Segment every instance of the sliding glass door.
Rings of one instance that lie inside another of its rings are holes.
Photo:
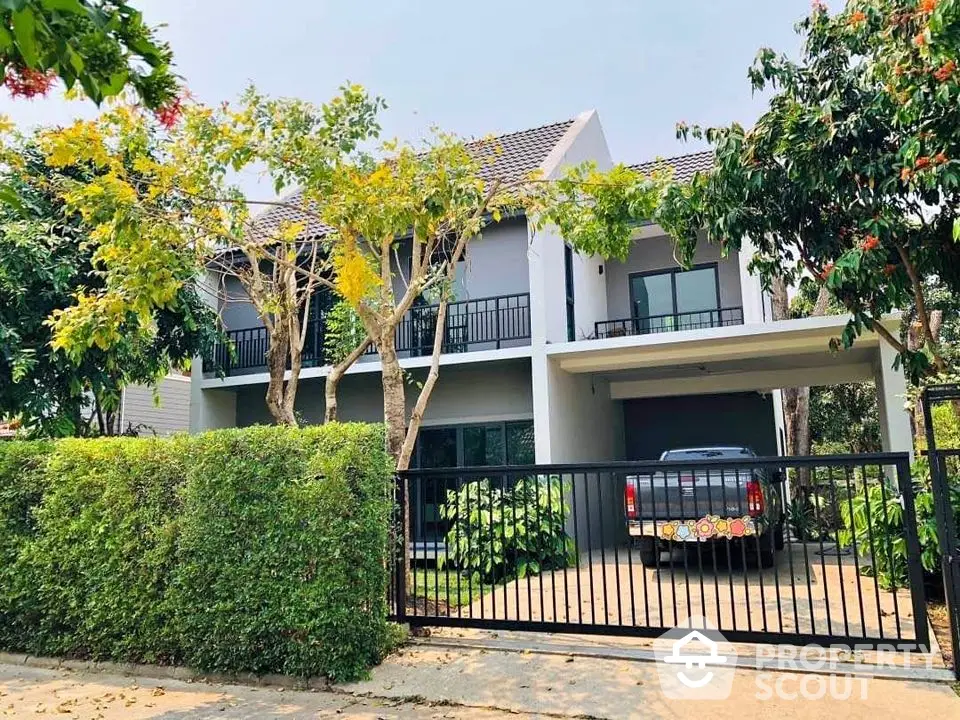
[[[674,270],[635,274],[631,276],[631,298],[635,333],[643,334],[709,327],[720,325],[719,285],[716,265],[706,265],[687,270]]]
[[[421,428],[413,458],[413,466],[426,469],[439,469],[465,467],[515,465],[527,465],[535,463],[533,420]],[[424,477],[421,482],[412,483],[411,512],[415,536],[419,538],[442,538],[446,531],[446,523],[440,516],[440,505],[446,501],[445,489],[452,489],[450,478],[435,478]]]

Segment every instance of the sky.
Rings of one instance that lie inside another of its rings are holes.
[[[297,96],[319,103],[331,98],[345,81],[360,83],[387,101],[389,107],[382,117],[384,136],[414,141],[436,126],[466,137],[514,131],[571,118],[588,109],[597,110],[615,161],[631,163],[702,149],[676,140],[674,127],[677,121],[710,125],[753,121],[763,109],[763,97],[754,97],[745,73],[758,49],[765,45],[794,56],[800,47],[792,25],[809,11],[811,0],[486,0],[482,3],[450,0],[131,0],[171,44],[178,72],[195,98],[213,104],[234,99],[251,82],[268,95]],[[12,99],[0,92],[0,110],[20,125],[59,124],[96,111],[90,102],[66,102],[58,97],[34,100]],[[241,180],[250,197],[273,195],[267,184],[252,176]]]

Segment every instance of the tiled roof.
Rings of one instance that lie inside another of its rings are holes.
[[[710,170],[714,163],[713,151],[702,151],[694,153],[668,158],[658,159],[630,166],[631,168],[647,174],[658,168],[669,167],[674,168],[674,179],[678,182],[685,183],[690,181],[696,172],[705,172]]]
[[[480,174],[483,179],[499,178],[504,181],[516,180],[537,169],[573,123],[573,119],[539,127],[498,136],[491,141],[479,140],[468,143],[468,148],[474,149],[479,157],[490,161],[483,168]],[[275,233],[283,221],[306,223],[305,238],[324,234],[330,229],[317,218],[292,207],[284,206],[274,206],[259,214],[253,222],[254,231],[269,236]],[[299,202],[300,194],[298,190],[285,197],[282,202],[293,206]]]

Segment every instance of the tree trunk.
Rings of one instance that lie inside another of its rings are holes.
[[[408,464],[401,465],[400,460],[406,432],[406,422],[405,391],[403,374],[396,351],[393,327],[380,331],[378,339],[378,348],[382,369],[382,382],[384,397],[384,419],[386,427],[386,450],[397,463],[396,470],[401,471],[408,469]]]
[[[926,440],[926,434],[922,399],[918,396],[913,409],[912,423],[915,447],[923,447]],[[907,348],[912,351],[920,351],[924,345],[924,329],[918,320],[907,328]],[[934,310],[929,312],[929,329],[934,339],[938,344],[943,322],[943,312],[939,310]],[[955,414],[960,418],[960,405],[955,400],[953,404]]]
[[[330,372],[325,380],[325,409],[324,422],[336,422],[338,415],[338,408],[337,393],[339,382],[345,373],[367,350],[371,344],[369,334],[361,344],[339,363],[331,368]]]
[[[285,378],[288,358],[290,353],[290,343],[289,330],[283,322],[274,323],[273,331],[269,335],[269,345],[266,355],[269,379],[266,395],[266,405],[274,420],[279,424],[296,426],[297,424],[291,401],[285,391]]]
[[[812,454],[812,446],[809,425],[809,413],[810,391],[809,387],[796,387],[781,389],[783,399],[786,449],[786,454],[793,456],[803,456]],[[782,278],[776,278],[773,283],[771,296],[774,321],[790,319],[789,297],[786,281]],[[825,287],[821,285],[811,316],[823,316],[829,307],[829,293]],[[797,473],[798,484],[801,488],[808,489],[810,484],[810,473],[808,468],[798,468]]]
[[[386,428],[386,449],[396,463],[395,467],[398,472],[408,469],[409,461],[401,462],[401,457],[406,431],[405,387],[402,368],[400,367],[395,345],[394,328],[382,329],[377,339],[379,356],[381,360],[384,401],[384,417]],[[409,549],[411,545],[410,481],[405,475],[397,480],[403,484],[403,494],[406,499],[401,509],[403,533],[402,542],[402,568],[408,587],[412,585],[411,559]]]
[[[445,299],[440,302],[437,314],[431,364],[427,377],[422,387],[409,421],[399,461],[405,467],[409,466],[409,462],[414,448],[422,419],[428,402],[439,375],[439,361],[446,332],[446,316],[449,302]]]

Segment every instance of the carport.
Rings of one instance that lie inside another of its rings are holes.
[[[926,652],[930,644],[910,473],[911,424],[902,404],[904,377],[892,369],[894,352],[869,333],[851,351],[831,352],[830,340],[842,332],[845,318],[828,317],[556,344],[534,349],[532,363],[536,465],[412,470],[403,475],[412,488],[431,486],[435,497],[446,498],[447,535],[431,539],[435,550],[449,558],[413,575],[409,588],[404,573],[395,573],[398,617],[412,624],[590,634],[656,636],[687,618],[704,617],[730,641],[881,645],[892,643]],[[780,457],[780,388],[867,381],[877,383],[885,452],[875,454],[797,458]],[[873,571],[893,556],[892,537],[875,533],[872,525],[843,541],[838,518],[855,506],[886,513],[892,499],[903,503],[907,578],[892,574],[882,585]],[[654,460],[662,447],[710,442],[751,444],[761,457],[725,456]],[[794,483],[803,476],[818,498],[788,517],[783,511]],[[529,527],[565,538],[564,542],[530,540]],[[507,553],[519,558],[513,575]],[[666,488],[676,488],[673,499],[666,500]]]
[[[904,411],[905,378],[892,368],[896,352],[873,332],[866,332],[851,350],[830,351],[830,340],[840,335],[847,318],[831,316],[653,335],[590,340],[548,346],[533,377],[538,463],[653,459],[655,449],[675,438],[675,444],[748,443],[761,455],[783,453],[781,388],[872,381],[876,383],[884,451],[913,452],[909,415]],[[892,332],[897,332],[898,317],[884,321]]]

